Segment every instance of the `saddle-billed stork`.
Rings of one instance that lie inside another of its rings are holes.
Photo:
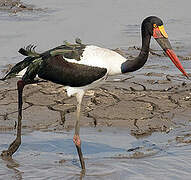
[[[93,88],[100,82],[104,80],[109,76],[113,75],[122,74],[135,71],[143,67],[148,58],[151,35],[155,39],[179,70],[188,78],[188,76],[174,52],[169,42],[167,33],[165,32],[162,20],[159,17],[151,16],[144,19],[141,26],[142,40],[142,45],[141,50],[138,56],[132,60],[129,60],[112,50],[103,48],[96,46],[82,44],[78,38],[75,44],[71,44],[67,42],[64,44],[55,48],[42,53],[35,52],[34,46],[30,45],[26,48],[22,48],[18,51],[23,55],[27,56],[24,60],[16,64],[6,76],[1,80],[4,80],[13,77],[18,74],[22,75],[21,71],[24,72],[22,79],[17,82],[18,94],[18,115],[17,136],[15,140],[10,144],[9,148],[1,153],[1,156],[12,156],[12,154],[16,152],[21,143],[21,135],[22,103],[22,93],[25,85],[34,83],[36,82],[35,77],[37,76],[43,79],[51,81],[65,86],[68,96],[75,95],[77,99],[77,116],[75,126],[75,133],[73,139],[73,141],[76,146],[82,169],[85,170],[85,165],[83,155],[81,149],[81,142],[79,134],[80,127],[79,124],[81,103],[86,90]]]

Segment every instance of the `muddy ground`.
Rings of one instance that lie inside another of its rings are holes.
[[[0,11],[7,11],[11,13],[15,13],[26,10],[28,11],[29,9],[29,11],[32,10],[39,10],[41,9],[36,9],[33,5],[24,3],[22,1],[18,0],[0,0]]]
[[[148,78],[140,79],[129,75],[117,78],[118,79],[109,79],[97,89],[88,91],[85,97],[84,97],[81,116],[81,126],[88,127],[101,126],[124,127],[130,130],[132,135],[139,136],[148,135],[155,131],[166,131],[167,133],[173,128],[179,124],[191,121],[191,83],[182,76],[174,77],[168,75],[153,73],[146,73],[143,76]],[[37,85],[29,85],[24,88],[24,100],[22,125],[23,129],[34,130],[46,130],[50,131],[65,130],[69,130],[73,129],[75,121],[76,101],[75,97],[67,97],[66,93],[63,87],[49,82],[44,82]],[[6,131],[15,130],[17,123],[17,93],[16,86],[17,78],[4,82],[0,82],[0,131]]]

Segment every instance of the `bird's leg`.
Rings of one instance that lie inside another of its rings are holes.
[[[19,80],[17,83],[18,95],[18,119],[17,130],[17,134],[16,138],[10,145],[8,149],[9,150],[6,150],[2,151],[1,156],[4,157],[10,157],[16,152],[19,147],[21,143],[21,128],[22,112],[22,103],[23,105],[22,97],[23,89],[25,85],[25,82],[23,80]]]
[[[75,127],[75,133],[73,139],[73,141],[76,146],[80,161],[82,170],[85,170],[85,164],[83,156],[81,149],[81,142],[79,134],[80,129],[79,120],[80,122],[80,117],[81,105],[84,94],[84,91],[81,92],[76,95],[76,96],[78,104],[77,105],[77,115]]]

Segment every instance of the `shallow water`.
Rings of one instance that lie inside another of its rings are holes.
[[[39,132],[25,133],[23,136],[23,142],[18,152],[14,155],[13,160],[4,160],[0,159],[0,179],[40,179],[89,179],[144,179],[190,179],[190,173],[191,169],[190,165],[191,161],[191,154],[190,152],[191,144],[185,142],[190,140],[191,134],[187,134],[191,129],[189,125],[186,126],[177,128],[168,133],[154,133],[150,136],[137,139],[129,134],[128,130],[116,128],[82,128],[81,132],[82,146],[83,151],[87,168],[85,176],[82,176],[78,159],[75,147],[72,142],[73,132],[59,132],[55,133],[51,132]],[[14,139],[13,134],[1,134],[0,151],[7,148],[7,143]]]

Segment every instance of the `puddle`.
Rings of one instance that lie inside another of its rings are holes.
[[[82,177],[80,170],[80,166],[75,147],[72,142],[73,132],[41,132],[37,131],[30,133],[24,133],[22,140],[22,144],[18,152],[14,155],[13,159],[8,161],[0,159],[0,177],[3,179],[57,179],[109,179],[134,179],[153,179],[153,177],[157,177],[160,179],[190,179],[191,161],[190,144],[179,139],[190,138],[190,134],[188,135],[190,127],[185,130],[182,126],[182,128],[172,130],[169,134],[163,133],[153,133],[151,136],[137,139],[129,134],[129,132],[124,129],[118,128],[101,128],[101,133],[99,128],[82,128],[81,131],[82,147],[85,159],[87,170],[85,176]],[[0,137],[0,150],[7,148],[7,144],[13,140],[13,134],[9,133],[6,134],[2,133]]]

